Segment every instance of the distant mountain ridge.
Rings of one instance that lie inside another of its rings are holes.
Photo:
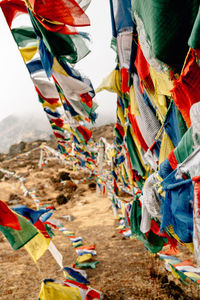
[[[20,116],[14,115],[10,115],[2,120],[0,122],[0,153],[7,153],[11,145],[17,144],[22,141],[27,142],[31,142],[36,140],[43,139],[48,140],[53,133],[48,121],[46,117],[41,115],[37,115],[34,113],[31,115]],[[98,132],[97,127],[106,125],[107,124],[114,123],[114,120],[109,116],[100,114],[95,124],[89,127],[95,127]]]
[[[33,114],[34,115],[18,116],[14,115],[10,115],[2,120],[0,123],[0,152],[8,152],[11,145],[16,144],[22,141],[28,142],[33,141],[39,139],[49,139],[50,134],[52,134],[52,131],[47,119],[46,120]]]

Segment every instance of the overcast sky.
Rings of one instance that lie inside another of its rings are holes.
[[[1,90],[0,95],[1,106],[0,113],[0,120],[11,114],[26,113],[28,112],[36,114],[43,113],[41,106],[38,101],[33,85],[28,72],[10,32],[1,10],[0,8],[0,34],[1,38],[0,57],[0,86]],[[92,0],[91,4],[86,12],[90,19],[91,23],[89,30],[92,38],[91,53],[80,62],[75,67],[91,79],[95,88],[99,85],[104,77],[114,69],[115,65],[115,52],[110,48],[111,34],[111,28],[109,4],[108,0]],[[116,108],[116,95],[108,92],[101,92],[95,97],[96,101],[99,105],[98,112],[101,117],[106,116],[112,116],[114,120]],[[79,30],[84,31],[84,26]]]

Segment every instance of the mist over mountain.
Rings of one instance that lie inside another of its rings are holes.
[[[97,127],[110,124],[113,123],[117,122],[116,121],[116,115],[112,115],[105,112],[104,114],[100,113],[97,112],[98,116],[96,120],[95,124],[92,125],[92,127]]]
[[[28,142],[34,141],[39,139],[43,139],[48,140],[52,132],[51,128],[45,114],[40,114],[32,113],[34,114],[18,115],[10,115],[2,120],[0,122],[0,153],[4,153],[8,151],[11,145],[20,143],[21,141]],[[99,114],[95,124],[93,126],[97,127],[115,122],[114,117],[104,114]]]
[[[0,123],[0,152],[7,152],[10,146],[18,143],[22,141],[33,141],[39,139],[49,139],[49,137],[52,132],[49,124],[47,119],[41,117],[34,114],[32,115],[19,116],[15,115],[10,115],[2,120]]]

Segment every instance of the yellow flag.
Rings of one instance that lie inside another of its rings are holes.
[[[154,89],[154,91],[146,89],[145,90],[146,92],[154,107],[155,105],[156,109],[156,114],[158,118],[161,122],[161,124],[164,120],[165,116],[167,112],[167,104],[166,97],[165,95],[157,94],[157,93]]]
[[[63,231],[63,234],[70,235],[74,235],[74,232],[73,231],[69,231],[65,230],[67,231]]]
[[[22,56],[25,62],[27,62],[31,60],[34,56],[36,53],[38,49],[39,48],[35,45],[28,47],[19,49]]]
[[[174,148],[173,144],[171,140],[165,131],[163,137],[161,144],[159,159],[159,165],[167,158],[169,154]]]
[[[80,242],[76,242],[72,243],[73,247],[79,246],[78,245],[82,242],[78,241]]]
[[[192,272],[184,272],[184,274],[190,278],[190,277],[195,278],[199,280],[200,279],[200,275],[197,274]]]
[[[117,108],[117,115],[119,118],[121,123],[125,130],[125,120],[122,108],[119,106]]]
[[[89,254],[85,254],[83,255],[78,257],[76,261],[78,263],[83,263],[89,261],[92,257],[92,255],[88,253]]]
[[[178,279],[180,278],[179,274],[170,266],[171,271],[173,276]]]
[[[124,229],[124,225],[119,225],[117,228],[117,230],[121,230]]]
[[[126,214],[126,210],[125,205],[126,204],[122,203],[121,211],[122,215],[122,218],[125,218]]]
[[[38,299],[39,300],[80,300],[82,299],[79,291],[78,288],[73,287],[69,287],[63,286],[57,283],[53,282],[45,282],[47,283],[42,282],[40,293]]]
[[[74,135],[75,133],[76,132],[72,131],[72,129],[69,124],[64,124],[63,126],[63,130],[64,129],[69,132],[72,132]]]
[[[27,251],[35,263],[36,263],[39,258],[43,255],[48,248],[49,244],[51,239],[49,239],[45,238],[41,232],[40,232],[24,246]]]
[[[181,244],[187,247],[192,253],[194,252],[194,248],[193,243],[183,243],[179,238],[176,233],[175,233],[172,225],[170,225],[167,227],[167,231]]]
[[[124,164],[121,164],[121,172],[124,179],[126,183],[128,183],[127,180],[127,175],[126,170]]]
[[[137,103],[134,89],[133,84],[130,88],[130,110],[131,114],[135,115],[136,116],[140,116],[140,112],[139,110],[138,103]]]
[[[56,58],[54,57],[52,69],[57,72],[67,77],[68,75],[66,72],[58,62]]]
[[[54,111],[58,108],[56,107],[59,107],[62,105],[59,103],[51,104],[46,101],[45,100],[42,104],[43,108],[48,107],[53,111]]]
[[[100,85],[95,91],[96,93],[100,92],[104,90],[106,90],[110,92],[117,93],[120,97],[122,96],[121,89],[120,73],[119,70],[113,70],[107,77],[103,79],[102,83]]]
[[[174,81],[170,80],[169,72],[167,71],[160,73],[159,73],[154,69],[150,66],[149,68],[152,81],[153,81],[155,92],[156,90],[156,94],[167,95],[165,96],[171,97],[171,91],[173,88],[173,82]]]
[[[107,154],[108,157],[111,161],[112,159],[116,154],[116,151],[113,147],[112,149],[108,149]]]

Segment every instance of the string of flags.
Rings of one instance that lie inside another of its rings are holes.
[[[96,256],[95,245],[88,246],[83,244],[83,240],[82,237],[76,237],[74,233],[66,229],[59,220],[51,219],[54,207],[48,206],[43,203],[28,190],[25,185],[25,178],[19,176],[12,172],[1,168],[0,172],[2,172],[8,177],[13,177],[20,183],[20,187],[24,193],[24,196],[31,196],[32,200],[37,204],[37,210],[30,209],[25,205],[18,205],[12,209],[12,211],[20,216],[20,225],[14,224],[15,220],[9,221],[9,215],[6,210],[7,219],[1,213],[0,220],[4,223],[0,225],[11,227],[12,226],[21,232],[17,233],[10,229],[0,226],[0,229],[10,243],[14,250],[16,250],[24,246],[27,251],[35,263],[38,261],[47,250],[51,253],[58,265],[63,270],[64,278],[63,282],[51,279],[46,279],[42,282],[41,289],[39,296],[39,300],[56,299],[53,297],[59,297],[59,299],[64,299],[68,296],[73,298],[76,294],[77,299],[82,299],[86,300],[93,299],[103,299],[103,293],[90,287],[86,272],[82,270],[90,268],[94,269],[99,262],[94,260],[94,256]],[[63,267],[63,257],[51,240],[54,234],[53,232],[55,229],[60,231],[67,237],[69,238],[78,256],[72,267]],[[41,150],[46,149],[48,154],[52,155],[62,163],[66,163],[67,158],[55,150],[47,146],[42,145]],[[30,225],[26,224],[26,226],[22,223],[23,217],[36,227],[37,232],[33,231],[37,237],[31,235]],[[6,205],[1,200],[2,204],[1,211],[5,212]],[[26,236],[25,231],[29,229],[29,235]],[[7,209],[11,215],[11,210]],[[24,227],[20,227],[21,223]],[[30,238],[30,241],[26,240]]]
[[[113,156],[112,169],[113,181],[109,189],[115,212],[117,208],[121,208],[125,217],[125,234],[130,234],[140,240],[150,252],[159,253],[165,245],[169,244],[171,249],[176,249],[178,244],[184,245],[195,254],[196,260],[199,265],[199,180],[199,137],[200,133],[199,112],[199,38],[198,34],[199,20],[199,3],[183,1],[181,12],[178,4],[171,5],[171,1],[147,1],[132,0],[120,1],[110,0],[110,6],[112,30],[112,39],[111,46],[116,52],[117,66],[103,81],[96,91],[107,90],[117,94],[117,120],[114,130]],[[134,195],[129,204],[125,203],[120,195],[122,190],[121,186]],[[198,278],[198,267],[196,275]]]
[[[28,196],[31,197],[34,202],[36,206],[36,208],[38,208],[39,210],[40,201],[38,197],[36,196],[35,191],[28,190],[25,185],[25,178],[17,175],[13,172],[11,172],[2,168],[0,168],[0,172],[4,173],[8,178],[12,176],[14,178],[18,181],[20,185],[20,189],[21,189],[24,195],[24,196]]]
[[[56,295],[60,299],[66,299],[66,296],[71,297],[75,300],[74,292],[76,295],[77,299],[83,299],[87,300],[92,299],[103,299],[103,295],[100,291],[96,290],[89,286],[90,283],[87,279],[87,275],[84,269],[92,268],[92,269],[96,268],[98,261],[94,261],[93,257],[97,254],[95,250],[95,245],[89,246],[85,245],[84,247],[82,237],[76,237],[74,232],[67,230],[59,220],[49,219],[48,224],[53,228],[58,230],[68,237],[72,243],[72,245],[75,249],[78,256],[75,262],[72,267],[62,267],[65,279],[62,281],[58,281],[50,279],[45,279],[41,286],[41,290],[39,296],[39,300],[55,299]],[[74,289],[66,289],[66,287],[72,288]],[[76,292],[78,288],[78,293]]]
[[[189,259],[184,261],[182,261],[176,257],[168,255],[166,255],[158,253],[159,258],[162,260],[164,260],[166,269],[173,274],[174,277],[179,279],[183,282],[185,283],[185,279],[188,278],[192,281],[197,284],[200,284],[200,271],[199,267],[195,267]]]
[[[133,201],[127,202],[119,197],[112,193],[112,177],[109,178],[110,172],[104,173],[103,177],[98,176],[98,180],[97,182],[103,194],[105,194],[106,189],[112,201],[113,212],[115,217],[120,220],[118,228],[119,232],[123,234],[126,237],[132,237],[132,233],[130,227],[130,213]],[[81,266],[89,266],[93,268],[96,264],[93,262],[90,264],[84,262],[85,258],[87,260],[97,253],[94,249],[95,246],[88,247],[91,249],[80,249],[82,245],[82,237],[75,237],[73,232],[70,232],[65,228],[57,221],[57,227],[55,223],[53,228],[59,229],[64,234],[69,237],[73,244],[73,247],[79,247],[76,251],[79,256],[81,256],[81,264],[78,259],[74,267]],[[168,256],[158,253],[159,257],[165,261],[166,266],[167,270],[172,270],[173,275],[177,278],[179,278],[182,280],[187,277],[193,281],[199,284],[199,269],[194,267],[194,266],[190,261],[190,266],[192,266],[192,271],[194,272],[187,273],[184,268],[176,268],[175,262],[182,263],[180,260],[175,257]],[[8,171],[4,169],[0,169],[0,171],[5,173],[8,176],[12,176],[19,181],[22,185],[22,189],[25,193],[25,196],[29,194],[29,192],[24,185],[25,179],[18,176],[13,172]],[[52,148],[48,147],[47,149],[51,150],[54,155],[59,159],[60,159],[59,153]],[[38,207],[42,207],[43,205],[37,198]],[[119,208],[122,212],[121,217],[119,217],[118,212]],[[129,193],[129,190],[124,190],[121,186],[123,192]],[[48,225],[52,224],[48,222]],[[169,261],[170,258],[173,261]],[[60,267],[62,264],[60,262]],[[33,199],[35,201],[34,196]]]
[[[95,95],[92,84],[88,78],[81,75],[79,71],[74,68],[74,64],[86,56],[89,52],[87,45],[89,38],[88,33],[78,32],[75,26],[89,26],[89,20],[84,11],[88,6],[83,4],[84,1],[79,1],[79,4],[73,0],[65,2],[61,0],[53,7],[50,0],[44,5],[36,1],[11,0],[1,0],[0,5],[6,20],[28,70],[38,95],[38,98],[46,114],[58,143],[58,147],[61,152],[67,154],[65,143],[68,141],[70,133],[75,142],[84,144],[91,138],[91,132],[85,124],[89,122],[94,122],[96,118],[95,110],[97,106],[92,100]],[[20,28],[15,21],[19,15],[24,15],[29,16],[30,20],[26,26],[22,23]],[[78,18],[80,22],[75,22]],[[12,10],[12,14],[8,13]]]
[[[49,300],[56,296],[61,297],[58,299],[62,299],[62,290],[64,290],[64,297],[68,296],[74,297],[74,293],[77,295],[78,299],[103,299],[103,294],[89,286],[89,282],[87,279],[87,274],[81,269],[95,268],[99,261],[94,261],[93,257],[97,254],[95,250],[95,245],[90,246],[84,245],[82,237],[76,237],[74,233],[66,229],[59,220],[51,219],[53,212],[52,208],[45,205],[37,198],[37,202],[39,210],[34,210],[29,208],[25,205],[19,205],[10,210],[3,201],[0,201],[1,210],[0,217],[0,229],[10,243],[14,250],[16,250],[24,246],[27,251],[35,263],[46,251],[48,249],[61,269],[63,270],[65,278],[63,282],[50,279],[49,280],[45,279],[42,284],[39,299],[42,300],[48,299]],[[72,267],[64,267],[62,254],[60,253],[51,240],[54,234],[53,231],[57,229],[69,238],[78,255],[76,262],[74,263]],[[0,169],[1,172],[13,177],[23,183],[23,186],[26,190],[26,196],[28,195],[28,191],[24,185],[25,179],[18,176],[13,172],[8,171],[4,169]],[[73,287],[77,289],[64,289],[61,287]],[[48,283],[54,282],[53,286]],[[30,233],[26,233],[27,229]],[[35,227],[31,226],[32,223]]]
[[[93,100],[95,94],[91,81],[86,77],[81,75],[79,71],[74,68],[75,63],[85,57],[90,51],[87,45],[89,40],[89,35],[83,32],[79,32],[77,28],[91,25],[85,12],[91,0],[69,0],[65,1],[61,0],[54,2],[50,0],[43,3],[37,0],[1,0],[0,6],[32,80],[40,103],[48,119],[54,134],[57,140],[58,148],[62,154],[66,157],[70,154],[68,147],[70,141],[77,144],[76,151],[80,153],[80,162],[87,158],[86,166],[90,168],[94,159],[87,151],[83,149],[91,137],[91,130],[87,128],[86,123],[94,122],[97,116],[95,112],[97,105]],[[45,218],[47,220],[43,222],[39,219],[32,225],[22,217],[17,215],[19,221],[18,228],[14,229],[2,227],[1,230],[11,243],[12,238],[16,236],[16,242],[12,245],[14,250],[24,245],[35,262],[40,258],[48,248],[60,267],[62,268],[62,256],[50,239],[51,231],[46,223],[50,212],[46,210]],[[51,280],[44,280],[39,297],[40,300],[49,299],[65,299],[66,295],[70,299],[98,299],[102,298],[101,293],[89,287],[86,279],[77,268],[65,268],[65,272],[69,274],[62,283]],[[78,267],[83,267],[83,264],[89,264],[94,268],[97,262],[85,262],[86,256],[93,255],[89,253],[83,255],[79,255],[77,263]],[[21,26],[15,21],[21,15],[25,15],[29,17],[29,24],[23,24],[23,18],[21,18]],[[15,178],[20,181],[22,190],[27,194],[28,192],[21,178]],[[18,245],[21,234],[28,237],[22,244]],[[39,208],[38,199],[31,195]],[[24,215],[25,209],[19,211]],[[26,231],[25,225],[31,228]],[[74,240],[74,244],[81,243]],[[59,154],[58,158],[64,161]],[[43,164],[41,156],[40,164]],[[7,231],[11,231],[10,237]],[[36,222],[39,229],[36,229]],[[6,218],[6,214],[2,217]]]
[[[119,219],[119,223],[118,230],[126,237],[133,237],[130,227],[130,216],[131,208],[133,204],[133,200],[127,201],[116,196],[112,191],[112,180],[105,176],[105,171],[104,176],[101,180],[100,186],[104,185],[104,188],[101,187],[101,191],[105,194],[105,186],[112,202],[112,206],[114,215],[116,219]],[[74,233],[69,231],[58,221],[54,220],[50,220],[50,222],[46,222],[46,224],[53,226],[54,229],[58,229],[60,231],[71,240],[72,244],[76,251],[79,257],[74,265],[75,268],[80,267],[88,267],[95,268],[97,262],[88,262],[95,254],[96,256],[95,246],[82,246],[82,237],[75,237]],[[184,283],[184,279],[187,277],[198,284],[200,283],[200,277],[199,268],[195,268],[195,267],[190,261],[186,261],[187,265],[191,267],[185,269],[185,265],[178,258],[158,253],[160,259],[165,260],[166,269],[171,271],[176,278],[180,278]],[[12,172],[0,169],[0,171],[10,176],[15,176],[17,180],[24,183],[25,179],[17,176]],[[120,217],[117,210],[121,210],[122,214]],[[14,209],[16,212],[21,210],[23,208]],[[52,216],[52,212],[48,213],[48,217]],[[41,203],[38,203],[40,207],[45,206]],[[62,261],[58,264],[62,267]],[[47,220],[46,219],[44,214],[43,220]],[[106,172],[109,177],[110,172]],[[25,206],[24,210],[25,212],[27,208]],[[97,179],[100,180],[100,175]],[[42,213],[39,211],[37,212],[40,214]],[[60,157],[57,154],[56,157]],[[54,252],[53,252],[55,257],[55,250]],[[128,193],[128,190],[125,191]]]
[[[24,246],[24,247],[34,261],[36,263],[48,249],[61,269],[63,270],[65,279],[61,282],[50,279],[43,281],[39,297],[40,300],[50,299],[54,299],[55,295],[61,298],[57,299],[65,299],[68,294],[73,299],[74,292],[80,300],[93,299],[102,299],[103,295],[102,293],[90,287],[87,278],[87,274],[80,269],[95,268],[98,262],[92,259],[95,254],[96,256],[95,246],[83,246],[82,237],[75,237],[74,233],[69,231],[57,220],[49,219],[52,215],[52,211],[48,209],[33,210],[24,205],[18,206],[12,210],[2,201],[0,201],[0,230],[5,236],[14,250],[19,249]],[[72,268],[63,266],[63,257],[51,240],[53,234],[51,227],[60,231],[72,241],[72,245],[76,250],[78,257]],[[68,289],[64,289],[65,293],[63,294],[61,286],[69,287]],[[54,282],[54,286],[47,284],[50,282]],[[72,290],[71,287],[75,287]]]
[[[134,0],[109,0],[112,29],[111,47],[116,51],[117,66],[103,81],[96,91],[107,90],[117,94],[117,121],[115,125],[113,146],[108,147],[101,139],[98,150],[91,139],[92,132],[86,124],[94,122],[97,116],[95,111],[97,106],[93,99],[95,94],[91,81],[74,68],[74,64],[87,55],[90,51],[87,45],[89,38],[87,33],[79,32],[77,28],[89,25],[89,20],[85,12],[90,2],[86,0],[62,0],[42,2],[38,0],[1,0],[0,6],[28,70],[42,107],[49,121],[58,144],[59,151],[66,157],[76,157],[75,162],[78,168],[87,168],[96,176],[97,184],[104,194],[107,190],[111,198],[114,214],[120,207],[123,218],[120,224],[122,233],[127,236],[134,236],[141,241],[150,252],[159,253],[165,245],[170,245],[171,249],[176,249],[179,242],[195,254],[198,266],[200,262],[200,230],[199,221],[200,159],[199,92],[200,83],[199,2],[184,0],[181,5],[170,1]],[[18,27],[15,22],[19,15],[28,15],[30,25]],[[110,173],[103,165],[105,148],[109,157]],[[169,263],[170,269],[176,272],[179,263]],[[122,190],[131,197],[127,202],[121,195]],[[90,146],[95,151],[90,151]],[[185,275],[189,272],[181,272]]]

